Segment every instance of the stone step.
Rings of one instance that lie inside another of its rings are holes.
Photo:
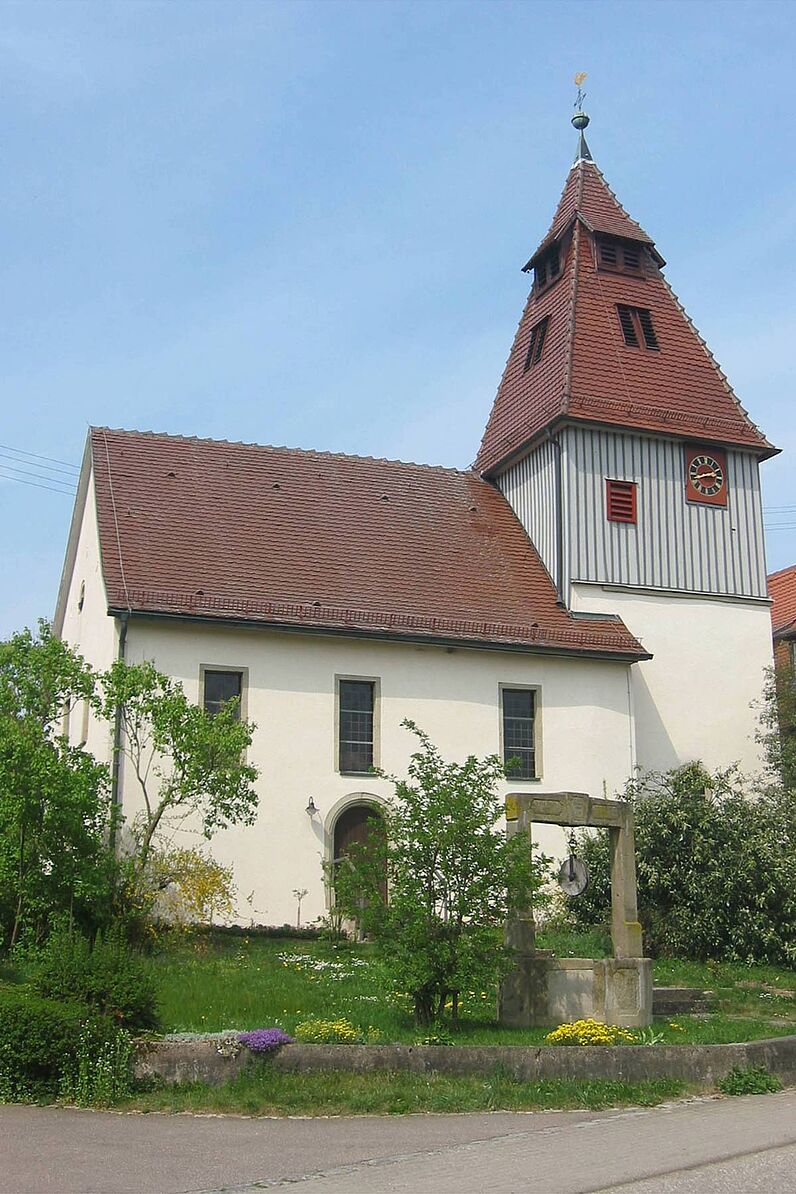
[[[714,996],[714,992],[697,988],[679,987],[653,987],[653,995],[652,1006],[653,1016],[662,1016],[694,1013],[710,1010]]]

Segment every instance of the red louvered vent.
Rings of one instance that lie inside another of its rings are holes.
[[[632,482],[610,479],[606,480],[606,498],[607,520],[635,524],[637,520],[636,513],[636,483]]]

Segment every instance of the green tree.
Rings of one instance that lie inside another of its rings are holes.
[[[59,732],[61,720],[77,701],[94,699],[94,677],[84,661],[41,622],[37,636],[27,629],[0,645],[0,942],[11,948],[24,932],[40,940],[54,917],[64,913],[90,929],[107,918],[113,863],[108,843],[110,808],[107,769],[80,747],[72,747]]]
[[[758,741],[762,747],[769,774],[773,783],[782,786],[790,792],[796,792],[796,672],[792,663],[788,662],[767,670],[762,702],[758,707],[759,719]]]
[[[527,838],[506,836],[500,825],[505,811],[497,789],[505,777],[502,762],[496,755],[480,760],[471,755],[463,763],[445,762],[426,734],[409,720],[402,724],[417,736],[420,746],[412,756],[407,779],[391,778],[396,792],[385,815],[385,832],[338,865],[334,879],[336,903],[377,942],[397,989],[412,993],[416,1022],[426,1024],[442,1014],[449,998],[456,1017],[460,990],[494,986],[510,964],[510,956],[502,941],[502,929],[512,908],[524,908],[536,901],[544,878],[543,860],[534,861]],[[385,872],[389,896],[384,895]]]
[[[796,827],[792,795],[779,786],[751,795],[733,769],[711,775],[698,761],[665,773],[646,772],[628,784],[624,796],[634,807],[639,916],[644,930],[645,947],[650,953],[694,958],[793,964],[796,959]],[[606,923],[610,916],[610,865],[607,835],[582,836],[579,848],[591,871],[590,889],[571,904],[571,913],[580,924]]]
[[[258,770],[246,762],[245,753],[252,741],[253,724],[240,719],[236,701],[230,703],[214,715],[189,701],[180,683],[159,672],[150,661],[131,665],[118,660],[101,679],[103,715],[110,721],[120,712],[121,732],[120,746],[138,783],[144,809],[128,825],[132,839],[131,861],[138,876],[145,872],[160,833],[177,827],[187,818],[198,818],[205,838],[230,825],[254,822],[258,798],[254,785]]]

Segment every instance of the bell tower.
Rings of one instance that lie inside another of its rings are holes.
[[[665,261],[651,237],[625,211],[595,163],[584,136],[589,122],[580,90],[572,123],[578,131],[577,151],[551,225],[523,269],[532,276],[532,286],[482,440],[474,467],[502,490],[541,556],[557,588],[559,602],[583,616],[618,614],[654,657],[633,667],[637,760],[642,767],[667,768],[699,757],[712,768],[738,761],[748,771],[759,765],[751,703],[760,698],[764,668],[771,663],[771,640],[758,464],[777,452],[751,419],[665,278]]]

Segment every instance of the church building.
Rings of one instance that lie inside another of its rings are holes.
[[[626,213],[592,159],[583,134],[588,117],[578,113],[579,145],[552,223],[525,266],[533,283],[474,465],[462,470],[376,459],[97,427],[89,434],[55,617],[55,630],[99,669],[123,654],[131,662],[150,659],[210,710],[234,696],[256,728],[249,755],[260,772],[258,821],[217,834],[210,849],[235,871],[241,920],[277,924],[296,919],[296,891],[306,890],[301,916],[311,921],[330,906],[321,866],[366,833],[392,789],[371,768],[402,776],[416,741],[400,724],[411,717],[449,759],[496,753],[515,762],[504,791],[569,791],[614,796],[637,767],[666,769],[699,757],[711,769],[737,762],[748,772],[759,768],[754,709],[772,653],[758,465],[777,451],[752,421],[665,279],[663,256],[647,233]],[[73,714],[69,734],[107,760],[113,753],[107,727],[93,723],[87,710]],[[134,777],[123,764],[115,792],[128,818],[141,800]]]

